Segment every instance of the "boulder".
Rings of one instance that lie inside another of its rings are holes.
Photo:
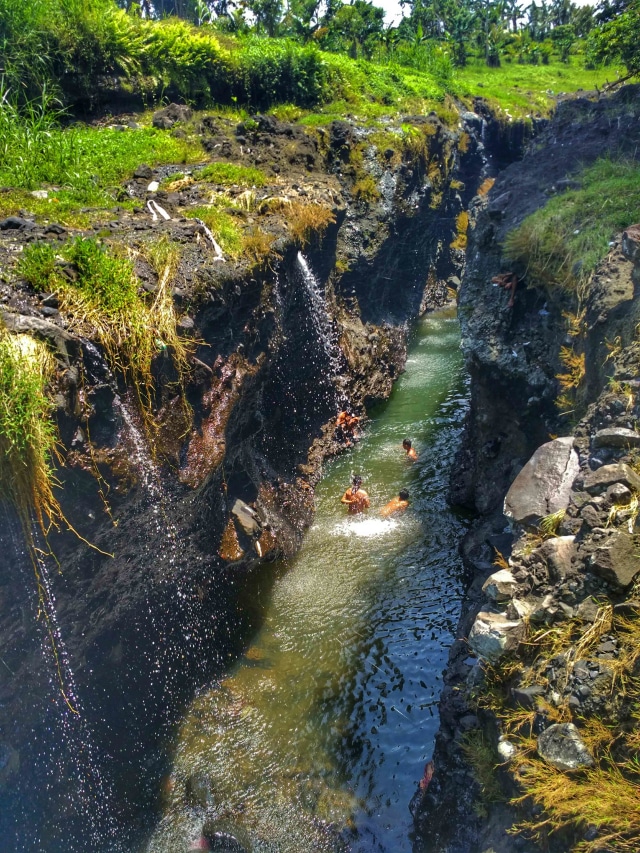
[[[622,254],[629,260],[635,262],[640,261],[640,225],[636,224],[629,227],[623,232],[622,239]]]
[[[551,579],[555,582],[561,581],[578,573],[578,567],[576,563],[571,561],[575,554],[575,536],[561,536],[554,537],[546,541],[537,549],[542,555],[546,561],[549,571]]]
[[[573,482],[579,471],[579,463],[578,456],[573,447],[573,437],[562,437],[540,446],[520,472],[508,491],[504,504],[504,512],[507,517],[520,524],[535,528],[545,516],[564,510],[568,507]]]
[[[551,725],[540,734],[537,741],[537,750],[540,757],[556,768],[564,771],[593,766],[594,760],[585,744],[581,738],[577,728],[573,723],[560,723]]]
[[[630,448],[640,446],[640,434],[631,429],[620,427],[610,427],[598,431],[594,437],[593,443],[595,448],[604,447]]]
[[[507,601],[513,598],[518,584],[510,570],[502,569],[489,576],[483,585],[482,590],[488,597],[497,602]]]
[[[171,103],[166,107],[156,111],[153,115],[152,120],[153,126],[162,129],[170,129],[178,122],[187,122],[192,116],[192,109],[186,105],[182,105]]]
[[[469,634],[468,640],[469,644],[479,657],[483,658],[493,663],[506,653],[515,650],[524,636],[525,630],[525,623],[521,620],[511,620],[504,614],[487,611],[479,611]]]
[[[591,570],[617,589],[624,590],[630,586],[633,580],[640,571],[640,543],[636,537],[622,530],[610,530],[604,539],[599,542],[598,546],[591,556],[589,562]]]
[[[606,491],[610,486],[616,483],[621,483],[632,491],[640,492],[640,477],[630,466],[625,463],[614,463],[616,464],[605,465],[593,471],[589,471],[584,478],[584,489],[591,494],[599,494]]]

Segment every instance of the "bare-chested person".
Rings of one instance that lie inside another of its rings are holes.
[[[402,441],[402,446],[406,453],[407,458],[414,462],[418,460],[418,455],[414,448],[412,447],[412,443],[410,439],[406,438]]]
[[[339,413],[336,419],[336,424],[335,435],[338,440],[346,443],[347,446],[352,446],[352,441],[356,436],[356,431],[360,418],[352,414],[347,409]]]
[[[370,502],[368,494],[361,488],[362,480],[360,476],[354,476],[352,480],[352,485],[341,498],[341,502],[347,505],[349,514],[358,514],[369,508]]]
[[[381,509],[380,514],[385,517],[404,513],[409,506],[409,493],[405,490],[401,490],[397,497],[393,498],[386,506]]]

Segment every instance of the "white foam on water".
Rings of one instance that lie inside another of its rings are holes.
[[[386,535],[399,527],[400,523],[398,520],[390,518],[365,518],[361,519],[348,519],[336,525],[333,530],[334,534],[348,537],[355,536],[365,538],[373,538]]]

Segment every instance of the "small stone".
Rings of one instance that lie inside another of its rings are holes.
[[[515,745],[511,742],[504,739],[500,739],[497,748],[498,753],[503,761],[509,761],[513,759],[517,753]]]
[[[593,758],[581,737],[574,723],[558,723],[550,726],[538,736],[537,751],[541,758],[558,769],[564,771],[593,766]]]
[[[144,164],[139,165],[134,172],[133,177],[137,179],[143,179],[150,180],[153,176],[153,171],[150,166]]]
[[[159,182],[154,180],[155,181],[151,181],[147,187],[147,191],[152,192],[156,192],[159,188],[160,185]]]
[[[545,691],[544,686],[537,684],[524,687],[515,687],[511,689],[511,696],[514,703],[524,708],[534,709],[537,704],[537,698],[544,695]]]
[[[46,190],[35,190],[30,193],[32,197],[39,199],[47,199],[48,197],[48,191]]]
[[[575,536],[557,536],[546,541],[537,549],[544,557],[547,563],[550,573],[551,579],[555,582],[560,582],[571,576],[576,575],[578,571],[577,566],[572,560],[575,555]]]
[[[45,227],[44,232],[46,234],[50,234],[61,235],[66,233],[67,229],[61,225],[57,223],[51,223]]]
[[[184,315],[186,316],[181,317],[177,324],[178,328],[184,331],[190,330],[194,328],[194,321],[191,317]]]

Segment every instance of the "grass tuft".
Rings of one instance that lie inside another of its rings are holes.
[[[505,255],[516,264],[531,285],[544,287],[551,292],[556,288],[576,292],[587,280],[598,264],[608,253],[610,240],[617,233],[637,221],[640,207],[640,164],[631,160],[603,158],[576,176],[581,185],[579,189],[570,190],[554,197],[507,236],[504,247]]]

